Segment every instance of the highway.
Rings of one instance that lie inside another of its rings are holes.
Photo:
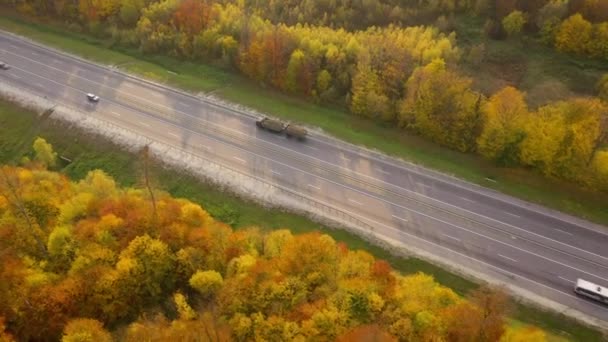
[[[212,156],[219,163],[292,189],[351,213],[374,227],[376,233],[449,261],[459,267],[490,276],[608,323],[608,307],[574,296],[572,289],[577,277],[608,287],[608,230],[603,227],[434,172],[343,143],[313,132],[306,141],[301,142],[255,128],[255,118],[224,107],[208,103],[194,96],[130,77],[112,69],[94,65],[5,34],[0,34],[0,60],[10,65],[10,70],[0,70],[0,82],[20,87],[93,116],[129,129],[157,141],[200,155]],[[87,102],[86,93],[98,94],[101,99],[98,103]]]

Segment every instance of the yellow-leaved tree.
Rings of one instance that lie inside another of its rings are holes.
[[[583,54],[586,52],[591,41],[593,28],[591,23],[584,19],[581,14],[577,13],[562,22],[556,34],[555,41],[556,46],[560,51],[567,52],[571,52],[579,54]]]
[[[480,154],[503,165],[513,164],[519,161],[519,144],[525,137],[524,124],[529,116],[528,109],[523,93],[512,87],[506,87],[492,96],[489,100],[482,108],[482,130],[480,135],[477,139],[477,148]]]

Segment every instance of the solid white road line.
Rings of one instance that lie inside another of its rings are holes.
[[[247,162],[243,159],[235,156],[233,156],[234,159],[240,162],[245,163]]]
[[[404,218],[398,216],[392,215],[392,217],[405,222],[408,222],[408,220]]]
[[[499,257],[504,258],[508,260],[510,260],[514,262],[516,262],[518,261],[512,258],[507,257],[509,256],[505,256],[501,254],[498,254]]]
[[[517,262],[518,261],[514,259],[500,254],[498,254],[498,256],[511,261],[513,262]]]
[[[465,197],[459,196],[459,198],[465,201],[472,203],[476,203],[476,201],[470,199]]]
[[[349,198],[348,201],[358,205],[362,205],[362,203],[355,200]]]
[[[573,234],[560,229],[554,228],[553,229],[561,233],[571,236],[573,236]]]
[[[442,235],[454,240],[458,241],[460,242],[461,240],[460,239],[446,234],[442,234]]]

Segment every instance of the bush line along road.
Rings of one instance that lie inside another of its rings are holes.
[[[467,269],[476,271],[547,298],[608,323],[608,308],[575,296],[572,291],[576,278],[582,278],[606,286],[608,281],[608,234],[596,225],[548,210],[525,204],[518,200],[408,165],[375,157],[319,135],[310,134],[305,141],[299,141],[256,128],[255,118],[204,102],[192,96],[161,87],[43,48],[7,34],[0,34],[0,60],[10,65],[10,70],[0,70],[1,81],[24,88],[57,102],[137,132],[154,139],[199,155],[213,155],[220,163],[288,187],[349,212],[376,228],[375,233],[407,244]],[[99,102],[86,101],[88,92],[100,96]]]

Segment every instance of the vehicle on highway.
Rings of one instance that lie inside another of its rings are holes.
[[[263,118],[263,119],[256,121],[256,126],[259,128],[267,130],[276,133],[282,133],[285,129],[286,125],[282,122],[278,120],[267,118]]]
[[[88,100],[92,102],[98,102],[100,98],[96,95],[91,93],[88,93],[87,96]]]
[[[605,304],[608,304],[608,288],[600,286],[591,282],[578,278],[574,290],[574,292],[578,294]]]
[[[289,124],[285,129],[286,136],[289,138],[289,137],[293,137],[298,139],[299,140],[304,140],[307,134],[307,130],[303,127],[291,124]]]
[[[0,62],[0,69],[5,70],[11,69],[10,68],[10,66],[4,62]]]
[[[285,124],[284,122],[274,119],[264,118],[256,121],[256,127],[267,130],[276,133],[281,133],[285,132],[286,136],[289,138],[293,137],[299,140],[304,140],[307,134],[307,130],[303,127],[292,124]]]

